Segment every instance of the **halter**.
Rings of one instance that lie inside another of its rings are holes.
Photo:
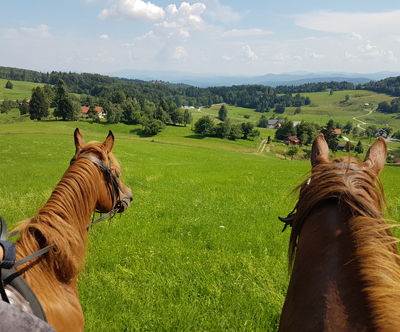
[[[70,162],[71,166],[78,158],[83,157],[87,158],[95,164],[99,166],[105,178],[107,183],[111,185],[112,197],[112,207],[110,211],[101,217],[89,224],[86,228],[88,228],[93,225],[109,217],[111,223],[111,220],[117,212],[119,212],[122,206],[123,202],[120,197],[120,190],[123,194],[124,192],[118,181],[117,177],[111,167],[111,160],[109,160],[109,164],[108,166],[101,160],[91,155],[87,154],[79,154],[78,156],[74,156]],[[100,213],[102,212],[94,210],[93,215],[93,221],[95,212]],[[114,197],[117,196],[117,199]]]
[[[286,230],[287,226],[293,227],[292,226],[293,222],[296,216],[296,215],[297,203],[295,207],[285,218],[281,217],[277,217],[281,222],[285,223],[284,227],[282,231],[283,232]],[[337,166],[343,169],[349,169],[357,171],[361,169],[360,168],[352,164],[344,163],[336,163],[331,165]],[[311,175],[303,185],[302,184],[301,190],[308,186],[311,182],[312,178]],[[336,172],[337,170],[333,169],[335,170],[327,171],[330,172]]]

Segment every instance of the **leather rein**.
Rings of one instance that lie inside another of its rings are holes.
[[[88,159],[99,166],[107,182],[111,186],[112,202],[112,207],[110,211],[85,227],[87,229],[93,225],[109,217],[110,219],[110,223],[115,214],[121,210],[123,202],[121,201],[120,192],[124,193],[124,192],[119,183],[117,177],[111,167],[111,160],[109,160],[108,166],[101,160],[89,154],[82,154],[73,157],[70,162],[70,166],[79,158],[84,157]],[[56,244],[52,244],[41,249],[15,262],[16,256],[15,243],[5,240],[9,237],[19,234],[18,230],[11,232],[7,234],[7,227],[4,219],[0,216],[1,225],[0,244],[3,248],[4,252],[4,256],[2,261],[0,261],[0,278],[1,279],[1,272],[2,268],[8,269],[17,267],[30,261],[31,260],[36,258],[51,250]],[[10,303],[3,286],[3,283],[0,279],[0,294],[3,301]],[[94,210],[93,215],[93,219],[96,212],[100,213],[102,212]]]

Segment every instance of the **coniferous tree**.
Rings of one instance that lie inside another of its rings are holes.
[[[227,119],[228,112],[226,107],[224,103],[220,108],[219,111],[218,115],[218,119],[222,121],[225,121],[226,117]]]
[[[32,96],[29,105],[29,111],[30,117],[33,121],[35,119],[40,120],[43,118],[47,117],[49,114],[49,103],[46,97],[42,88],[38,86],[38,87],[32,89]]]

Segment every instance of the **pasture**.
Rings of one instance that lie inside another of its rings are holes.
[[[277,217],[284,216],[294,208],[297,194],[289,195],[294,188],[304,180],[310,168],[310,162],[284,160],[271,153],[256,154],[259,141],[232,141],[213,138],[201,138],[193,133],[189,127],[168,127],[158,136],[151,138],[136,136],[135,126],[98,124],[84,122],[27,122],[0,124],[0,136],[2,157],[0,161],[0,213],[5,219],[10,229],[19,221],[33,216],[39,207],[45,203],[67,167],[74,152],[73,131],[78,126],[86,140],[104,140],[109,129],[113,130],[116,140],[113,152],[121,163],[124,183],[131,188],[134,196],[131,206],[121,217],[115,216],[110,225],[104,221],[90,229],[86,265],[79,278],[79,292],[86,323],[85,331],[276,331],[289,280],[287,253],[290,231],[281,232],[283,226]],[[386,216],[400,221],[400,167],[386,166],[381,174],[389,209]]]

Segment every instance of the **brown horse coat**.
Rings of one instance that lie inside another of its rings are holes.
[[[383,189],[378,176],[384,166],[387,150],[385,141],[380,138],[373,144],[368,152],[364,163],[360,164],[355,159],[341,158],[329,162],[329,149],[321,133],[314,141],[312,151],[312,168],[310,182],[306,181],[301,187],[296,216],[293,222],[289,251],[289,260],[293,268],[288,290],[281,315],[279,331],[400,331],[400,274],[399,259],[396,241],[382,216],[382,209],[384,198]]]

